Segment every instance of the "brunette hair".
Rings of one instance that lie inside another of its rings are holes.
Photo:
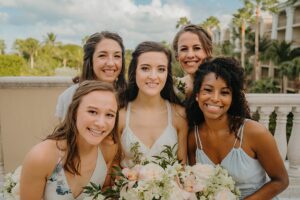
[[[62,140],[66,140],[67,146],[66,144],[66,149],[62,149],[67,153],[66,157],[66,161],[64,164],[64,169],[73,174],[80,174],[78,170],[80,166],[80,157],[78,153],[77,139],[78,137],[78,130],[76,125],[77,115],[77,111],[83,97],[90,93],[94,91],[108,91],[114,93],[117,101],[118,102],[117,94],[112,84],[100,81],[92,80],[87,80],[82,82],[81,82],[79,86],[75,92],[73,96],[71,104],[69,106],[68,111],[65,118],[55,129],[52,134],[46,137],[46,139],[56,140],[57,141]],[[116,142],[117,138],[118,111],[117,113],[115,125],[112,131],[113,138]],[[58,146],[59,150],[61,148]]]
[[[181,35],[186,32],[190,32],[196,34],[198,37],[207,56],[207,58],[211,58],[212,56],[212,48],[213,50],[212,44],[212,40],[211,36],[205,29],[200,26],[192,24],[188,24],[188,25],[183,26],[176,34],[173,41],[173,49],[175,53],[175,57],[179,56],[178,55],[178,41]]]
[[[132,54],[132,59],[129,66],[128,75],[128,88],[126,92],[127,102],[132,101],[137,97],[138,91],[138,87],[136,83],[136,72],[138,61],[139,56],[144,53],[149,52],[161,52],[165,54],[167,58],[168,62],[167,71],[167,79],[165,85],[160,93],[162,98],[163,98],[171,102],[171,103],[175,103],[180,104],[180,102],[176,95],[174,91],[173,85],[172,68],[171,61],[172,63],[172,56],[171,51],[164,46],[160,43],[151,41],[147,41],[140,43],[136,48]]]
[[[126,88],[125,73],[125,47],[124,47],[122,38],[116,33],[111,32],[107,31],[103,31],[101,32],[97,32],[91,35],[87,40],[83,47],[84,54],[83,59],[83,65],[82,72],[80,76],[81,77],[74,77],[73,82],[77,83],[86,80],[95,80],[96,78],[93,68],[93,55],[95,51],[97,44],[103,40],[104,39],[109,39],[113,40],[117,42],[121,48],[122,52],[122,65],[120,73],[115,82],[115,86],[118,91],[122,91],[124,92]]]

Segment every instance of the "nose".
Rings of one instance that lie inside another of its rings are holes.
[[[104,127],[106,123],[105,118],[105,116],[104,115],[100,115],[100,116],[96,118],[94,124],[95,122],[95,126],[96,125],[100,128]]]
[[[215,102],[219,101],[219,99],[220,95],[218,91],[216,91],[213,93],[212,100]]]
[[[106,66],[113,66],[114,64],[114,59],[112,55],[111,55],[109,56],[108,56],[106,64],[108,65]]]
[[[194,57],[195,54],[194,53],[193,49],[189,49],[187,53],[187,57]]]
[[[153,79],[156,78],[157,78],[157,70],[151,70],[149,73],[149,77]]]

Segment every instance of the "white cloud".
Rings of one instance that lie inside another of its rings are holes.
[[[5,40],[9,48],[14,40],[18,38],[34,37],[42,41],[44,36],[51,31],[57,35],[57,40],[67,43],[71,43],[81,44],[81,39],[85,36],[99,31],[106,30],[117,32],[123,37],[126,48],[132,49],[139,43],[145,40],[164,41],[171,42],[176,32],[175,26],[177,21],[180,17],[185,16],[192,20],[192,23],[200,23],[200,20],[216,14],[222,22],[226,23],[229,15],[216,10],[211,10],[211,2],[205,3],[207,1],[190,1],[194,4],[187,5],[184,0],[152,0],[150,4],[135,4],[133,0],[120,0],[116,1],[104,0],[0,0],[0,6],[4,7],[0,9],[0,22],[1,26],[0,33],[0,38]],[[234,2],[240,0],[230,0]]]

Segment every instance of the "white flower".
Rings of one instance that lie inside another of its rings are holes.
[[[235,200],[238,198],[227,188],[222,188],[222,189],[218,191],[215,195],[215,198],[213,199],[218,200]]]
[[[198,163],[193,166],[192,167],[191,169],[193,173],[196,177],[201,179],[206,180],[214,174],[215,170],[214,166],[206,164],[202,164]]]
[[[160,166],[154,163],[149,163],[144,166],[141,167],[139,175],[139,180],[161,180],[161,177],[162,179],[164,173],[164,169]]]

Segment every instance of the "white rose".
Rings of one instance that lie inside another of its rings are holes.
[[[224,188],[220,190],[215,194],[215,198],[213,199],[218,200],[235,200],[237,199],[235,195],[227,188]]]
[[[192,171],[197,178],[207,180],[210,176],[214,174],[215,169],[214,166],[206,164],[202,164],[198,163],[193,166],[192,167]]]
[[[154,163],[150,163],[146,165],[141,167],[139,177],[140,180],[151,180],[156,179],[154,180],[159,180],[163,177],[164,171],[164,169],[160,166]]]

